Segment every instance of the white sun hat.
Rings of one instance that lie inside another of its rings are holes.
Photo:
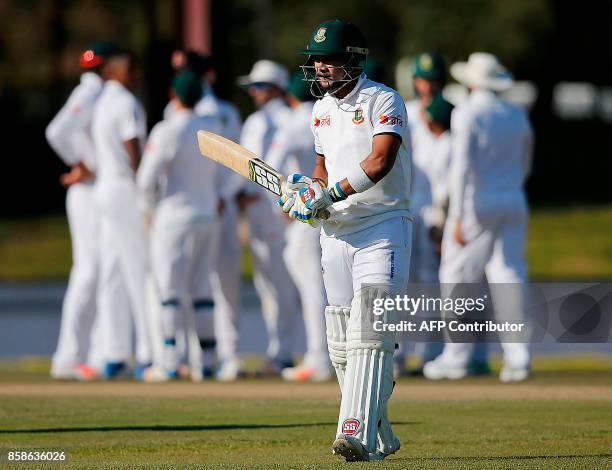
[[[255,84],[272,84],[284,90],[288,87],[289,75],[287,69],[279,63],[268,60],[258,60],[253,66],[251,72],[247,75],[241,76],[237,78],[237,83],[242,86],[247,86]]]
[[[475,52],[470,55],[467,62],[458,62],[451,65],[450,70],[451,76],[456,80],[467,87],[482,88],[494,91],[503,91],[508,89],[513,85],[514,81],[511,73],[507,71],[493,54],[481,52]]]

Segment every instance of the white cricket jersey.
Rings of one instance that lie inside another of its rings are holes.
[[[157,207],[157,216],[164,220],[178,223],[217,217],[218,194],[215,182],[218,165],[213,161],[200,155],[196,138],[197,131],[202,129],[219,134],[222,130],[220,122],[216,117],[209,116],[205,117],[198,116],[191,110],[182,109],[172,113],[170,118],[155,125],[147,142],[141,165],[138,171],[137,180],[139,188],[148,195],[163,187],[163,192]]]
[[[258,110],[250,115],[245,121],[242,130],[240,140],[240,144],[257,155],[260,159],[265,159],[273,138],[277,130],[290,119],[290,110],[283,98],[278,97],[269,101]],[[252,194],[261,194],[268,193],[267,196],[271,202],[275,204],[276,199],[273,195],[257,185],[251,184],[242,187]]]
[[[288,120],[278,130],[275,134],[265,159],[268,164],[282,173],[287,174],[295,172],[310,176],[314,168],[315,160],[315,151],[313,138],[310,127],[314,102],[303,102],[291,110]]]
[[[134,174],[129,162],[129,158],[123,143],[137,137],[143,147],[146,137],[146,116],[142,106],[133,94],[117,81],[110,80],[105,83],[103,91],[95,107],[92,124],[92,131],[98,164],[97,179],[134,178]]]
[[[503,101],[492,92],[481,90],[474,90],[466,101],[454,109],[451,122],[452,140],[451,185],[449,214],[461,218],[465,210],[475,210],[479,207],[491,207],[503,202],[524,203],[523,185],[530,170],[533,140],[533,135],[527,116],[521,108]]]
[[[406,103],[407,117],[411,140],[412,174],[410,200],[411,204],[411,211],[415,214],[419,214],[423,208],[432,204],[432,192],[431,179],[432,163],[430,153],[435,136],[429,130],[422,116],[421,105],[418,100],[413,100]]]
[[[337,203],[332,206],[338,212],[331,221],[323,221],[322,226],[326,235],[333,236],[359,231],[391,218],[402,216],[410,216],[409,201],[411,166],[409,150],[410,146],[410,137],[406,119],[406,109],[401,96],[394,90],[382,84],[369,80],[362,74],[354,89],[344,98],[339,100],[328,94],[314,105],[311,129],[314,135],[316,153],[324,155],[329,187],[347,177],[347,169],[352,165],[358,165],[371,153],[373,137],[378,134],[385,133],[397,134],[402,140],[393,168],[385,177],[368,190],[350,196],[345,200]]]
[[[423,207],[421,213],[426,225],[430,227],[442,225],[444,221],[444,208],[447,207],[449,196],[449,182],[450,168],[452,153],[452,139],[449,131],[445,131],[442,135],[436,137],[431,141],[429,149],[430,163],[428,167],[428,179],[431,191],[431,201],[429,205]]]
[[[100,76],[93,72],[87,72],[81,75],[80,84],[73,90],[66,103],[46,128],[46,136],[49,143],[66,165],[71,166],[82,160],[90,170],[95,171],[96,162],[91,133],[91,126],[94,106],[102,91],[104,83]]]

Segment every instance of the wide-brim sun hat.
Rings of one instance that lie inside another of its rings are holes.
[[[451,65],[450,70],[451,76],[460,83],[471,88],[479,88],[494,91],[504,91],[512,87],[514,80],[511,73],[504,68],[497,58],[492,54],[480,52],[470,54],[467,62],[458,62]]]
[[[245,86],[246,87],[257,84],[264,84],[273,85],[283,90],[287,88],[289,80],[289,75],[287,69],[280,64],[269,60],[258,60],[253,66],[251,72],[247,75],[241,76],[237,78],[237,83],[241,86]]]

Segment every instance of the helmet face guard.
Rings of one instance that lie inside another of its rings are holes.
[[[317,77],[316,67],[314,65],[314,55],[308,56],[307,61],[301,66],[304,76],[304,80],[310,84],[310,91],[313,96],[319,99],[323,97],[327,93],[333,96],[350,84],[357,81],[365,68],[366,55],[351,53],[346,56],[347,58],[343,64],[338,66],[326,65],[327,69],[340,69],[344,72],[341,78],[333,80],[327,77]],[[323,88],[320,83],[321,78],[333,82],[330,88]],[[326,57],[322,56],[317,55],[317,57]],[[323,58],[322,62],[325,62]]]

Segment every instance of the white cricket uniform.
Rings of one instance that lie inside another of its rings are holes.
[[[444,232],[440,281],[449,284],[479,282],[485,274],[493,292],[497,283],[525,283],[527,274],[524,250],[528,216],[528,209],[523,186],[530,169],[533,138],[530,124],[523,110],[502,100],[490,91],[476,90],[471,93],[467,101],[454,110],[452,120],[453,155],[451,164],[450,203],[448,221]],[[524,368],[529,366],[530,359],[527,344],[502,343],[505,364],[511,367]],[[448,343],[440,359],[453,366],[465,367],[473,349],[473,344]],[[495,305],[497,315],[504,315],[507,310],[519,315],[524,309],[521,295],[514,295],[511,302],[506,297],[503,305]],[[452,223],[458,219],[462,221],[462,235],[468,243],[462,247],[454,240]]]
[[[238,315],[240,286],[241,248],[238,231],[239,210],[234,198],[242,186],[243,178],[219,164],[217,170],[217,185],[220,197],[225,200],[225,207],[220,219],[220,227],[217,262],[212,278],[213,299],[215,303],[214,316],[214,325],[218,358],[222,361],[231,359],[236,356],[238,336]],[[242,124],[239,112],[234,105],[215,96],[211,87],[204,80],[202,83],[203,95],[193,109],[198,116],[212,116],[218,118],[222,124],[219,134],[235,142],[239,142]],[[175,110],[171,101],[164,110],[164,118],[168,119]]]
[[[300,294],[307,344],[307,349],[303,363],[308,367],[324,370],[330,368],[325,338],[325,325],[324,310],[326,305],[321,266],[320,231],[298,221],[294,221],[286,227],[287,245],[284,252],[285,263]],[[315,154],[313,138],[310,129],[314,102],[305,102],[292,109],[288,121],[281,126],[273,138],[266,160],[272,167],[287,174],[297,172],[308,176],[312,174],[315,162]]]
[[[153,128],[143,155],[143,162],[138,172],[137,180],[140,189],[149,196],[161,190],[162,194],[156,208],[151,237],[152,268],[162,303],[162,325],[166,353],[163,364],[167,371],[176,371],[179,365],[180,357],[176,348],[176,337],[184,318],[185,308],[193,308],[196,315],[197,334],[202,344],[214,340],[213,321],[213,306],[210,277],[215,266],[218,242],[218,230],[217,209],[219,199],[216,184],[217,164],[200,156],[196,136],[198,130],[202,129],[217,133],[221,131],[220,121],[214,117],[198,117],[193,111],[182,109],[174,112],[170,118],[159,123]]]
[[[98,247],[97,214],[93,204],[93,180],[71,185],[68,189],[66,199],[66,208],[71,236],[73,263],[62,309],[62,320],[57,348],[52,360],[52,374],[58,375],[76,365],[87,361],[88,351],[95,359],[94,342],[90,346],[90,338],[96,310],[98,271]],[[81,75],[80,83],[72,92],[66,103],[50,123],[45,131],[48,142],[67,166],[72,166],[82,161],[90,171],[95,172],[96,166],[93,144],[91,138],[91,123],[94,106],[102,90],[103,82],[97,73],[87,72]]]
[[[97,178],[95,188],[95,200],[100,214],[101,226],[101,284],[123,284],[127,287],[130,309],[134,321],[136,336],[136,359],[140,364],[151,363],[151,329],[146,306],[145,286],[147,269],[147,250],[143,219],[138,206],[138,192],[133,171],[129,163],[129,158],[123,143],[136,137],[143,147],[146,136],[146,121],[144,109],[133,94],[117,81],[111,80],[106,83],[94,111],[92,130],[98,164]],[[107,357],[110,362],[128,361],[132,353],[131,329],[132,319],[123,312],[109,312],[104,324],[107,334]],[[117,276],[114,270],[118,264],[121,276]],[[103,303],[110,300],[104,296],[99,300]]]
[[[438,281],[439,260],[428,234],[429,228],[424,217],[425,213],[433,204],[433,181],[434,161],[431,151],[436,139],[434,135],[430,132],[421,114],[421,104],[417,99],[406,103],[408,121],[412,142],[412,157],[411,210],[414,216],[413,225],[413,247],[411,261],[411,269],[410,278],[412,282],[434,283]]]
[[[329,187],[345,178],[350,167],[359,164],[370,154],[374,136],[384,133],[397,134],[402,141],[393,167],[385,177],[368,190],[353,195],[333,205],[334,217],[322,223],[321,241],[323,274],[328,303],[326,317],[329,352],[342,390],[342,399],[337,434],[347,434],[359,440],[370,453],[377,449],[377,431],[384,451],[389,451],[395,442],[386,413],[386,404],[392,389],[392,359],[395,342],[394,333],[374,331],[372,311],[362,304],[381,292],[367,286],[376,283],[389,295],[404,294],[407,288],[410,259],[411,233],[409,202],[411,167],[409,150],[410,142],[404,102],[397,92],[362,75],[353,90],[341,101],[328,94],[314,105],[312,128],[317,153],[324,155]]]
[[[217,342],[217,355],[221,361],[230,359],[236,356],[238,333],[238,318],[240,283],[241,255],[242,251],[238,234],[239,210],[234,198],[243,183],[243,179],[224,167],[218,164],[217,175],[217,180],[220,196],[225,200],[225,207],[221,217],[219,252],[217,259],[217,265],[212,278],[213,296],[215,303],[214,317],[215,335]],[[239,142],[242,124],[239,112],[235,106],[228,102],[217,98],[209,86],[205,86],[205,94],[195,107],[196,114],[203,116],[215,116],[220,119],[222,127],[219,134],[235,142]]]
[[[259,200],[246,206],[246,214],[249,225],[249,242],[254,264],[254,283],[261,301],[263,314],[268,334],[269,342],[267,350],[268,359],[280,363],[287,363],[291,362],[293,348],[292,321],[297,302],[295,289],[282,257],[286,245],[284,229],[284,221],[276,206],[276,200],[271,193],[253,184],[244,187],[248,193],[260,195]],[[242,129],[240,144],[261,157],[265,157],[277,129],[290,118],[290,110],[282,98],[275,98],[247,118]]]

